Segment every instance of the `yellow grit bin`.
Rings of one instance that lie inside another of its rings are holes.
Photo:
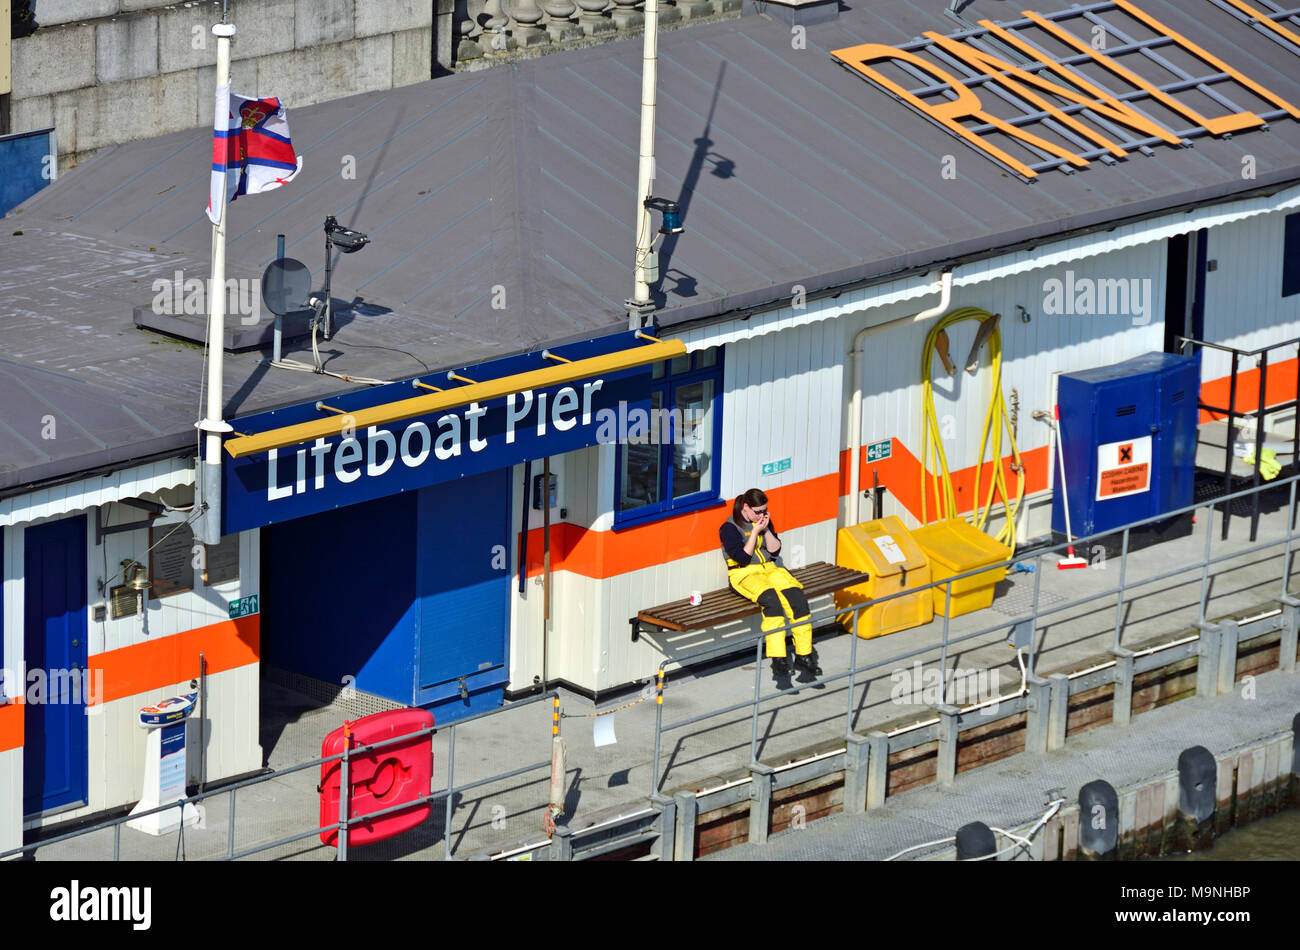
[[[921,527],[912,533],[913,539],[929,559],[933,582],[985,566],[1006,562],[1011,556],[1012,550],[959,517]],[[1004,565],[954,582],[951,591],[952,605],[949,614],[944,586],[933,588],[934,612],[948,616],[958,616],[991,606],[996,584],[1005,578],[1008,569]]]
[[[842,609],[902,591],[912,591],[931,582],[931,567],[924,552],[898,517],[891,516],[840,529],[837,533],[836,564],[869,574],[870,580],[835,593],[835,607]],[[859,611],[856,633],[861,638],[874,638],[925,624],[933,619],[935,602],[929,591],[906,594]],[[853,614],[844,612],[837,617],[846,630],[853,625]]]

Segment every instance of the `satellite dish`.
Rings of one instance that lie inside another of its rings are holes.
[[[311,277],[309,269],[300,261],[289,258],[280,258],[273,261],[265,270],[262,277],[262,295],[264,303],[271,312],[278,315],[283,315],[304,309],[311,290]]]

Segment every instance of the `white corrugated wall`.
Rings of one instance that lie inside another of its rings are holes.
[[[852,387],[846,355],[858,330],[912,314],[933,302],[933,295],[845,314],[845,299],[814,303],[778,330],[746,337],[735,321],[683,332],[693,351],[725,339],[721,493],[726,499],[751,486],[772,488],[839,472],[841,450],[848,447],[845,411]],[[1031,418],[1033,410],[1051,410],[1055,374],[1108,365],[1163,348],[1167,241],[1160,239],[955,288],[950,309],[971,306],[1001,314],[1003,396],[1018,401],[1017,441],[1022,453],[1048,446],[1049,429]],[[726,584],[721,559],[713,552],[597,580],[557,571],[550,675],[602,690],[651,676],[660,659],[713,641],[713,637],[648,634],[631,644],[627,621],[639,609]],[[1208,279],[1207,335],[1245,346],[1300,335],[1300,297],[1280,299],[1282,212],[1227,223],[1211,231],[1210,256],[1220,263]],[[921,349],[932,322],[885,329],[869,338],[863,378],[862,445],[897,437],[918,457],[922,422]],[[972,377],[962,370],[977,327],[973,321],[950,330],[950,353],[959,370],[949,379],[935,359],[935,401],[951,470],[974,465],[990,392],[987,368]],[[568,502],[571,522],[603,531],[612,528],[614,447],[601,446],[570,457]],[[802,528],[788,538],[807,562],[834,558],[835,520]],[[1077,291],[1091,281],[1093,313],[1046,313],[1053,280]],[[1046,532],[1045,492],[1025,508],[1035,512],[1021,526],[1022,538]],[[762,464],[790,457],[791,469],[779,476],[761,477]],[[534,637],[522,607],[516,607],[514,637]],[[1118,280],[1137,295],[1123,307],[1120,298],[1105,299]],[[701,513],[707,524],[682,530],[715,530],[726,511]],[[839,310],[838,316],[819,316],[818,307]],[[870,486],[870,467],[864,467],[862,486]],[[903,513],[896,503],[886,512]]]
[[[1300,294],[1282,298],[1283,240],[1286,213],[1273,213],[1225,225],[1209,232],[1207,257],[1217,263],[1216,269],[1206,274],[1205,319],[1205,340],[1249,351],[1300,336]],[[1202,365],[1203,382],[1230,375],[1231,356],[1205,348]],[[1296,358],[1296,349],[1292,347],[1269,353],[1270,363]],[[1241,360],[1241,370],[1254,369],[1254,360]]]

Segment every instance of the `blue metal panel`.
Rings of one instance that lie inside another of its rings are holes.
[[[1171,362],[1159,377],[1158,434],[1154,456],[1155,469],[1153,473],[1156,495],[1154,514],[1172,511],[1191,505],[1194,500],[1195,460],[1198,437],[1200,365],[1199,348],[1196,357],[1178,357],[1179,362]]]
[[[508,468],[421,489],[419,508],[419,551],[416,581],[419,617],[417,704],[432,705],[437,721],[444,722],[500,703],[507,676],[506,663],[509,617],[509,519],[511,489]]]
[[[1153,352],[1115,365],[1060,376],[1058,390],[1061,425],[1057,451],[1063,454],[1070,511],[1070,527],[1075,537],[1099,533],[1192,504],[1199,386],[1199,366],[1195,357]],[[1097,450],[1101,445],[1136,443],[1150,439],[1148,490],[1112,497],[1099,497],[1099,483],[1104,481]],[[1053,496],[1052,527],[1058,533],[1066,532],[1061,490]]]
[[[24,597],[24,643],[27,684],[29,696],[24,715],[24,747],[23,814],[32,814],[88,800],[88,750],[85,677],[87,664],[86,521],[84,514],[25,529]]]
[[[417,610],[414,603],[416,552],[416,494],[410,492],[279,525],[263,532],[263,557],[266,571],[262,597],[265,660],[271,664],[335,684],[347,685],[405,704],[412,703]]]
[[[51,183],[55,168],[55,140],[53,128],[0,136],[0,167],[4,172],[0,177],[0,217]]]

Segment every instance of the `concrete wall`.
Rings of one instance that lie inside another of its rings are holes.
[[[40,28],[35,34],[12,42],[12,125],[15,131],[51,126],[57,129],[60,169],[72,166],[104,146],[212,124],[217,43],[209,30],[220,18],[220,0],[164,5],[150,0],[41,0],[35,9]],[[419,82],[431,78],[433,0],[229,0],[229,18],[240,30],[232,44],[232,87],[238,93],[279,96],[290,109],[332,99]]]

